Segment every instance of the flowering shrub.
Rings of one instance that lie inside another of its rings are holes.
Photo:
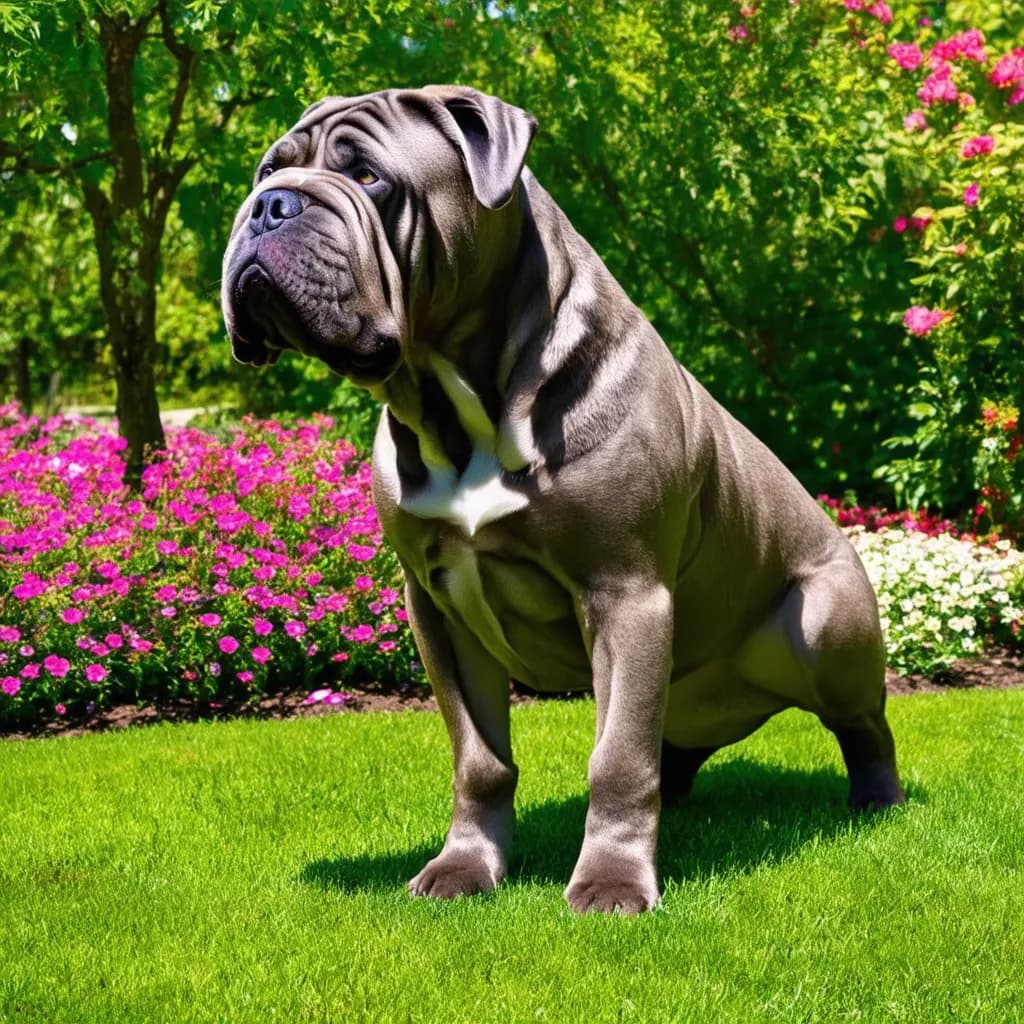
[[[955,19],[971,15],[971,7],[960,3],[940,6],[941,17],[921,17],[917,4],[898,8],[894,22],[883,30],[863,12],[851,23],[884,125],[880,134],[888,176],[886,196],[895,228],[909,219],[924,225],[917,233],[901,231],[913,302],[901,313],[903,325],[915,337],[911,355],[918,368],[917,380],[906,395],[912,429],[886,443],[895,456],[879,469],[879,476],[894,486],[898,504],[981,507],[987,528],[1011,534],[1020,530],[1024,505],[997,496],[1012,493],[1002,484],[1015,472],[1007,463],[1016,426],[1007,436],[977,427],[984,408],[1005,405],[1017,392],[1024,367],[1024,307],[1019,300],[1024,261],[1020,240],[1024,225],[1024,178],[1018,173],[1024,153],[1024,50],[1014,46],[1014,24],[997,9],[973,8],[985,24],[957,24]]]
[[[191,428],[169,432],[167,449],[145,470],[141,494],[124,493],[122,442],[110,428],[59,418],[41,422],[5,407],[0,418],[0,723],[89,710],[116,700],[138,701],[179,696],[209,698],[257,696],[274,688],[332,688],[356,679],[405,680],[416,670],[411,633],[400,600],[400,571],[394,556],[384,547],[370,493],[370,470],[348,442],[331,436],[331,421],[319,416],[289,429],[273,421],[245,421],[223,439]]]
[[[1024,614],[1021,583],[1024,578],[1024,556],[1004,541],[990,547],[949,535],[888,526],[872,533],[860,526],[847,530],[858,551],[877,593],[889,664],[896,672],[929,674],[953,664],[956,660],[978,654],[988,638],[1006,641],[1016,640]]]

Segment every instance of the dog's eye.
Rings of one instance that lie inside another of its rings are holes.
[[[262,181],[275,172],[275,168],[272,165],[268,164],[259,169],[257,176],[258,181]]]
[[[353,177],[356,182],[364,186],[369,186],[376,183],[381,179],[372,171],[366,167],[360,167],[353,172]]]

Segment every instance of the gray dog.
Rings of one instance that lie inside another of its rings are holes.
[[[385,405],[374,448],[374,495],[384,529],[405,568],[409,619],[449,732],[454,756],[454,817],[442,849],[409,884],[412,893],[446,898],[491,890],[506,875],[517,773],[509,738],[509,678],[541,691],[594,690],[597,737],[589,764],[590,799],[582,848],[565,895],[573,910],[640,912],[657,903],[656,843],[661,800],[687,793],[701,764],[719,747],[741,740],[779,711],[795,705],[815,714],[838,739],[849,775],[851,807],[860,808],[902,803],[892,736],[884,715],[883,648],[874,593],[852,546],[781,463],[693,380],[523,163],[537,125],[526,112],[471,89],[447,86],[323,100],[269,150],[235,222],[224,263],[222,306],[236,359],[256,365],[272,363],[285,348],[315,357],[368,390]]]

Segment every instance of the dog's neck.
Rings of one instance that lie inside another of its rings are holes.
[[[574,452],[596,443],[597,433],[582,442],[566,437],[569,404],[538,418],[537,405],[551,402],[547,392],[559,391],[558,401],[570,403],[580,397],[571,382],[554,380],[601,335],[589,314],[603,281],[574,269],[573,246],[587,245],[570,227],[542,237],[532,213],[532,204],[553,202],[527,171],[516,208],[518,241],[512,274],[492,273],[488,279],[502,282],[500,293],[493,287],[462,307],[462,316],[440,331],[419,334],[403,364],[389,380],[371,391],[386,406],[401,492],[400,506],[417,516],[450,520],[472,536],[480,527],[525,507],[529,501],[522,483],[540,471],[555,468]]]

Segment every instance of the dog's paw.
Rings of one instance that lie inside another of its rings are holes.
[[[408,888],[413,896],[426,896],[442,899],[453,899],[459,896],[490,892],[501,879],[492,868],[481,859],[464,854],[442,854],[427,864],[409,883]]]
[[[628,915],[636,914],[652,909],[661,899],[654,871],[645,865],[629,860],[614,858],[584,866],[578,865],[564,895],[572,910],[581,913],[593,911],[604,913],[616,912]]]

